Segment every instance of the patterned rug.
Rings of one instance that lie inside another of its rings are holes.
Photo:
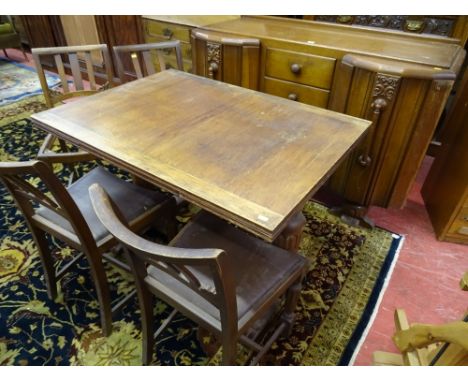
[[[11,61],[5,58],[0,58],[0,92],[1,96],[0,101],[0,106],[8,105],[9,104],[34,95],[38,95],[42,93],[42,89],[35,69],[25,65]],[[46,78],[49,87],[54,87],[60,83],[59,77],[55,74],[47,73]]]
[[[99,326],[98,306],[85,259],[75,265],[60,282],[58,299],[54,302],[48,299],[37,251],[24,220],[16,208],[11,197],[1,185],[0,198],[0,365],[139,365],[141,357],[141,341],[138,303],[134,298],[114,320],[114,333],[108,338],[102,337]],[[374,311],[385,280],[395,259],[400,237],[378,228],[371,230],[347,226],[320,204],[309,202],[304,209],[307,224],[301,246],[301,253],[312,261],[307,275],[297,311],[297,319],[291,338],[276,342],[261,362],[267,365],[347,365]],[[205,352],[210,338],[202,337],[200,342],[197,335],[198,329],[193,322],[178,314],[172,324],[157,339],[155,365],[193,365],[216,364],[220,356],[210,357]],[[28,119],[19,119],[0,126],[1,160],[25,160],[33,158],[45,134],[33,128]],[[131,278],[109,265],[107,269],[113,298],[127,294],[133,287]],[[65,261],[73,254],[73,250],[57,240],[51,238],[50,245],[58,263]],[[163,321],[171,309],[159,300],[153,309],[157,319]],[[31,103],[19,104],[22,113],[40,108],[38,100],[30,99]],[[65,181],[68,175],[61,165],[54,169]],[[94,164],[89,163],[81,167],[82,172],[89,171]],[[111,171],[123,176],[117,169],[110,167]]]

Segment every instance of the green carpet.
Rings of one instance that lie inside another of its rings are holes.
[[[99,326],[98,307],[86,260],[79,261],[60,282],[58,299],[52,302],[47,297],[43,274],[35,246],[24,220],[16,208],[11,197],[1,185],[0,196],[0,365],[140,365],[141,345],[139,312],[136,298],[128,304],[114,321],[115,330],[109,338],[102,337]],[[332,215],[321,205],[309,201],[304,210],[307,224],[300,252],[311,260],[297,312],[297,319],[291,338],[276,342],[263,360],[264,365],[332,365],[347,364],[371,316],[394,257],[399,240],[386,231],[379,229],[370,230],[348,226]],[[210,358],[204,351],[208,345],[200,343],[197,337],[197,325],[178,314],[172,325],[158,338],[154,365],[187,365],[216,364],[218,357]],[[45,133],[34,129],[28,119],[15,120],[11,114],[7,123],[0,123],[1,160],[26,160],[34,157]],[[131,279],[110,265],[107,269],[113,297],[126,294],[133,288]],[[57,262],[65,261],[74,252],[61,242],[51,238],[50,244]],[[20,116],[41,108],[39,99],[30,99],[31,103],[25,102],[17,105]],[[163,320],[171,310],[163,302],[157,302],[153,311],[159,320]],[[65,180],[68,175],[61,165],[54,169]],[[89,171],[93,164],[88,163],[81,168],[83,172]],[[2,109],[3,115],[14,112]],[[111,171],[120,172],[111,167]]]

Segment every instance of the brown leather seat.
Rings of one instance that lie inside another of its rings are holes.
[[[220,248],[229,254],[231,266],[229,270],[232,275],[236,286],[235,290],[236,294],[238,318],[241,322],[244,316],[255,307],[259,307],[269,296],[269,292],[276,288],[279,280],[285,280],[292,274],[306,265],[306,259],[293,253],[265,242],[227,223],[221,219],[209,213],[202,211],[188,223],[182,231],[169,245],[180,248]],[[199,304],[203,304],[202,308],[214,318],[220,320],[219,309],[205,300],[200,300],[198,296],[193,290],[164,272],[153,266],[149,266],[146,281],[156,287],[162,284],[188,303],[195,301]],[[213,291],[216,286],[207,266],[186,266],[201,283],[202,288]]]
[[[99,242],[106,237],[109,233],[99,220],[95,213],[90,200],[88,190],[91,185],[98,182],[109,194],[121,210],[124,217],[127,223],[131,222],[139,216],[162,202],[170,196],[154,190],[147,189],[126,181],[110,173],[102,167],[97,167],[66,188],[78,207],[87,223],[96,242]],[[35,213],[41,216],[69,231],[74,232],[73,228],[68,220],[46,207],[40,207]]]
[[[167,247],[144,239],[130,231],[122,222],[113,206],[112,200],[102,187],[96,184],[89,188],[92,203],[98,217],[111,233],[132,252],[128,255],[137,288],[142,318],[143,364],[151,364],[155,337],[163,331],[178,310],[204,328],[220,336],[223,349],[223,365],[235,364],[237,343],[240,342],[258,353],[251,363],[256,363],[280,335],[290,333],[294,320],[294,311],[300,294],[301,282],[307,268],[308,260],[297,254],[277,247],[240,230],[220,219],[203,211],[184,227]],[[152,294],[174,307],[173,311],[154,334]],[[268,321],[277,324],[268,339],[258,341],[259,335]],[[282,300],[283,309],[281,315],[276,311]]]

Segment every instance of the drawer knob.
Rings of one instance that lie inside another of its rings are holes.
[[[298,99],[298,95],[295,93],[292,93],[288,94],[288,99],[293,101],[297,101]]]
[[[301,69],[301,65],[294,63],[295,64],[291,64],[290,69],[292,73],[296,74],[300,73]]]
[[[371,163],[372,161],[370,156],[366,154],[365,154],[358,156],[358,163],[363,167],[368,167]]]
[[[219,69],[219,67],[217,63],[213,62],[212,61],[209,65],[208,71],[208,75],[210,78],[214,78]]]
[[[164,28],[162,32],[163,32],[163,35],[169,39],[171,39],[173,35],[173,31],[169,28]]]

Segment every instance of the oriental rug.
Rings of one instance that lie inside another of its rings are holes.
[[[48,299],[43,274],[35,245],[25,222],[7,191],[0,184],[0,365],[139,365],[141,361],[141,335],[138,303],[135,297],[115,318],[113,334],[107,338],[102,336],[99,325],[98,307],[86,260],[79,261],[59,283],[59,296],[55,302]],[[297,309],[297,320],[290,338],[276,342],[261,362],[266,365],[346,365],[350,360],[376,308],[386,280],[390,275],[401,237],[378,228],[372,230],[348,226],[338,218],[328,213],[327,208],[314,202],[308,202],[304,210],[307,223],[300,251],[311,263]],[[154,365],[193,365],[218,364],[219,352],[212,356],[205,353],[210,337],[197,336],[198,326],[178,313],[173,323],[158,337]],[[0,160],[27,160],[34,157],[45,134],[34,128],[27,118],[0,124]],[[133,289],[132,278],[109,265],[107,271],[113,297],[121,296]],[[54,239],[49,240],[58,264],[72,256],[74,250]],[[172,309],[158,300],[153,309],[158,321],[162,321]],[[67,170],[58,164],[54,169],[64,181],[68,177]],[[95,164],[87,163],[80,168],[84,172],[89,171]],[[110,166],[110,170],[122,176],[126,175]]]
[[[42,90],[36,70],[33,68],[23,64],[14,62],[2,57],[0,60],[0,106],[4,106],[31,96],[42,94]],[[46,79],[50,88],[52,88],[60,83],[60,80],[58,76],[52,73],[46,73]]]

